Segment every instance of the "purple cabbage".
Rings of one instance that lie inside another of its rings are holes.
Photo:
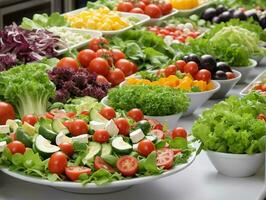
[[[56,94],[55,101],[61,102],[64,103],[70,98],[78,97],[89,96],[96,98],[100,100],[107,95],[110,85],[108,84],[101,84],[96,82],[97,75],[92,73],[88,72],[88,70],[84,68],[80,68],[76,71],[66,68],[53,68],[53,70],[49,71],[48,74],[51,81],[55,84],[56,88]]]

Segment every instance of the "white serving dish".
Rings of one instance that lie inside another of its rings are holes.
[[[243,67],[232,67],[232,69],[239,71],[242,75],[241,79],[240,79],[239,83],[245,83],[245,81],[248,77],[251,72],[257,65],[257,61],[252,59],[249,59],[251,63],[249,66]]]
[[[124,190],[130,187],[135,185],[154,181],[158,179],[166,177],[177,173],[183,170],[192,164],[196,157],[196,151],[194,151],[188,160],[188,162],[184,164],[179,165],[168,171],[167,171],[160,175],[149,176],[136,178],[125,180],[116,181],[105,185],[99,186],[93,183],[90,183],[86,185],[83,185],[79,183],[69,182],[64,181],[62,182],[50,182],[50,181],[39,178],[28,176],[23,175],[15,172],[10,171],[7,169],[1,169],[2,172],[17,179],[19,179],[28,182],[52,187],[56,189],[68,192],[76,193],[93,194],[101,194],[119,191]],[[196,146],[193,145],[193,146],[196,150]]]
[[[140,21],[128,26],[129,27],[122,28],[124,29],[116,30],[107,31],[101,30],[96,30],[99,31],[104,35],[112,35],[119,34],[128,30],[134,27],[135,26],[142,25],[150,21],[150,17],[147,15],[143,14],[129,13],[125,12],[113,11],[119,13],[120,16],[123,17],[134,17],[140,20]],[[65,13],[62,15],[76,14],[82,11],[84,11],[88,9],[85,7],[83,8],[82,8]],[[83,29],[86,30],[94,30],[92,29]]]
[[[173,8],[172,12],[159,18],[150,18],[149,25],[157,24],[155,23],[161,22],[167,19],[168,18],[169,18],[177,14],[178,12],[179,11]]]
[[[240,92],[241,97],[242,96],[244,96],[249,94],[255,83],[256,84],[258,82],[263,81],[261,80],[266,80],[266,70],[260,74],[249,84]],[[265,92],[264,94],[266,94]]]
[[[264,154],[260,153],[252,155],[244,154],[235,154],[223,153],[211,151],[207,151],[207,154],[210,160],[219,173],[231,177],[236,177],[238,178],[251,176],[255,174],[262,166],[264,162]]]
[[[221,88],[210,98],[213,99],[217,99],[224,98],[229,91],[234,87],[241,78],[241,73],[235,70],[233,70],[233,73],[237,76],[233,79],[223,80],[215,80],[220,84]]]
[[[58,54],[56,55],[61,55],[69,51],[69,50],[82,48],[83,47],[87,45],[89,41],[93,38],[101,37],[102,35],[103,34],[99,31],[93,30],[87,30],[79,29],[64,27],[60,27],[60,28],[68,30],[75,32],[85,33],[91,36],[90,38],[83,41],[81,41],[78,43],[74,45],[70,46],[67,48],[56,50],[54,51]]]

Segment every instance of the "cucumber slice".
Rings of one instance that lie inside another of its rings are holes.
[[[128,154],[132,151],[132,147],[129,143],[125,142],[121,136],[114,138],[112,142],[112,146],[115,151],[120,154]]]
[[[21,142],[27,147],[32,147],[33,141],[32,143],[32,139],[27,133],[26,134],[22,128],[18,128],[16,131],[16,140],[20,141]]]
[[[101,153],[101,157],[108,155],[111,155],[112,151],[112,146],[108,143],[104,143],[103,145],[102,143]]]
[[[9,125],[0,125],[0,133],[5,134],[6,134],[10,133],[10,129]]]
[[[101,156],[103,160],[109,164],[114,167],[116,167],[116,165],[118,158],[116,156],[112,155],[103,155],[105,156]]]
[[[9,119],[6,121],[6,125],[8,125],[11,130],[11,131],[16,132],[17,128],[19,127],[17,122],[14,120]]]
[[[56,131],[54,132],[59,133],[63,131],[66,133],[70,133],[69,132],[66,126],[64,126],[62,122],[58,119],[54,119],[56,120],[53,120],[52,125],[53,131]]]
[[[87,134],[84,134],[74,137],[71,138],[73,144],[75,142],[84,143],[88,143],[89,141],[88,142],[89,138],[89,135]]]
[[[26,122],[24,122],[22,126],[22,129],[30,136],[34,136],[36,133],[36,128],[28,123]]]
[[[106,123],[109,121],[105,118],[100,114],[99,113],[96,109],[93,108],[90,113],[90,120],[93,121],[101,122],[106,124]]]
[[[86,156],[84,157],[82,161],[84,165],[88,163],[88,161],[92,161],[96,155],[99,155],[101,151],[101,144],[96,142],[90,142],[88,146],[88,152]]]
[[[57,134],[58,133],[53,132],[53,131],[46,128],[42,126],[40,126],[38,130],[38,133],[44,137],[45,138],[51,141],[51,142],[55,142]]]
[[[50,141],[46,139],[41,135],[38,135],[35,140],[34,145],[34,147],[36,150],[42,157],[47,158],[49,157],[54,153],[60,150],[61,149],[57,146],[51,144],[51,141]]]
[[[56,137],[56,141],[55,139],[56,145],[58,145],[59,147],[60,144],[65,143],[72,143],[72,139],[66,136],[64,132],[60,132]]]

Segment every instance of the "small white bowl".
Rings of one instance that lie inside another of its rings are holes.
[[[219,173],[231,177],[239,178],[244,177],[248,177],[256,174],[256,173],[262,166],[264,162],[264,154],[262,153],[255,154],[251,155],[245,154],[237,154],[223,153],[211,151],[207,151],[207,154],[210,160]]]
[[[236,67],[232,67],[232,69],[239,71],[242,75],[241,79],[240,79],[239,83],[245,83],[245,81],[248,77],[251,72],[257,65],[258,64],[256,60],[250,59],[249,59],[251,63],[249,66]]]
[[[217,99],[224,98],[229,91],[238,83],[242,76],[242,74],[236,70],[233,70],[233,73],[237,76],[233,79],[221,80],[216,80],[220,85],[221,86],[219,90],[210,98],[212,99]]]

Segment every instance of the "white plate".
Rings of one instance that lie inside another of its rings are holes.
[[[130,17],[134,17],[140,20],[132,25],[129,25],[129,26],[119,30],[109,30],[111,31],[96,30],[102,32],[103,35],[112,35],[119,34],[134,27],[135,26],[141,25],[146,23],[150,21],[150,17],[147,15],[142,14],[130,13],[125,12],[113,11],[116,12],[122,17],[126,17],[124,18]],[[79,9],[71,11],[71,12],[64,13],[63,16],[66,15],[72,14],[76,14],[83,11],[87,10],[87,8],[85,7],[80,9]],[[82,29],[85,30],[94,30],[92,29]]]
[[[59,27],[66,30],[69,30],[73,32],[78,32],[87,34],[91,36],[89,39],[86,39],[74,45],[68,47],[68,48],[56,50],[54,51],[57,53],[57,57],[59,55],[61,55],[65,53],[70,50],[74,49],[78,49],[87,45],[89,41],[93,38],[101,37],[102,35],[103,34],[99,31],[91,30],[85,30],[72,28],[64,27]]]
[[[179,11],[173,8],[172,12],[167,15],[165,15],[159,18],[150,18],[150,22],[149,23],[150,25],[154,24],[158,22],[160,22],[167,19],[168,18],[173,16],[177,14]]]
[[[155,176],[151,176],[136,178],[134,178],[127,180],[116,181],[105,185],[99,186],[93,183],[90,183],[84,186],[83,185],[79,183],[69,182],[64,181],[62,182],[50,182],[50,181],[39,178],[28,176],[23,175],[15,172],[10,171],[7,169],[1,169],[1,171],[17,179],[19,179],[28,182],[42,185],[49,186],[59,190],[76,193],[89,193],[93,194],[94,193],[98,194],[107,193],[124,190],[125,189],[129,187],[137,184],[141,184],[146,182],[150,182],[158,179],[161,178],[169,176],[179,172],[183,170],[192,164],[196,157],[196,151],[194,151],[186,164],[179,165],[172,169],[160,175]],[[194,148],[196,148],[196,145],[193,145]]]

